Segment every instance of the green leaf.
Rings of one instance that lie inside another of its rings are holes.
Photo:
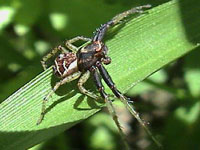
[[[197,99],[200,95],[200,82],[199,78],[200,74],[200,64],[199,59],[200,55],[199,51],[200,49],[197,50],[191,53],[186,57],[184,67],[184,78],[188,86],[189,91],[193,97],[197,97]]]
[[[117,87],[123,92],[125,92],[132,87],[159,69],[194,49],[199,46],[198,42],[200,38],[200,34],[199,30],[200,22],[198,13],[200,9],[197,4],[193,0],[189,1],[185,0],[186,1],[171,1],[169,2],[149,10],[148,13],[142,15],[118,26],[108,33],[108,39],[106,43],[109,48],[109,54],[112,59],[112,63],[106,67],[116,83]],[[0,149],[7,150],[15,149],[16,150],[26,149],[62,132],[77,123],[87,118],[100,110],[102,104],[80,94],[76,85],[78,81],[74,81],[62,87],[52,97],[48,103],[47,112],[43,121],[40,125],[36,126],[36,123],[39,117],[41,108],[42,100],[46,94],[50,91],[56,80],[52,74],[52,69],[50,68],[33,79],[4,101],[0,106]],[[91,91],[95,91],[95,88],[92,83],[86,85]],[[106,86],[106,91],[110,92]]]
[[[176,109],[175,114],[178,119],[183,120],[181,121],[189,125],[190,125],[196,122],[200,115],[200,102],[193,102],[195,103],[190,106],[186,107],[178,107],[180,108]]]

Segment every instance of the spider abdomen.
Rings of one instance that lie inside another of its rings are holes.
[[[78,71],[77,60],[76,54],[75,54],[71,52],[66,52],[61,54],[56,58],[54,62],[55,62],[54,67],[53,66],[55,75],[61,78],[63,78],[72,74]]]

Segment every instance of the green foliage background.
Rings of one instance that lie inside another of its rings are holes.
[[[200,100],[200,63],[199,59],[200,55],[199,49],[200,39],[200,9],[199,0],[183,0],[177,1],[157,0],[134,0],[95,0],[56,0],[49,0],[45,1],[37,0],[9,0],[0,2],[0,103],[0,145],[0,149],[26,149],[32,147],[31,150],[68,149],[89,149],[94,150],[123,149],[120,138],[111,118],[106,114],[106,109],[83,122],[78,123],[99,111],[103,104],[89,99],[78,92],[75,81],[63,87],[53,96],[49,105],[49,109],[40,127],[35,125],[39,115],[41,105],[41,101],[44,96],[57,80],[53,77],[51,69],[43,72],[40,63],[41,57],[51,49],[65,40],[80,35],[91,37],[94,30],[117,14],[132,7],[148,3],[153,6],[149,13],[128,21],[115,29],[110,30],[106,38],[106,43],[110,49],[110,55],[114,61],[107,67],[118,87],[136,102],[134,103],[135,109],[139,111],[143,119],[150,123],[150,128],[159,141],[163,144],[164,149],[171,150],[185,150],[192,149],[197,150],[200,146],[199,142],[200,136]],[[155,146],[140,126],[121,105],[116,102],[118,114],[126,132],[128,141],[133,149],[155,149]],[[95,88],[90,80],[86,87],[95,92]]]

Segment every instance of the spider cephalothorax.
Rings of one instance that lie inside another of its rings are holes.
[[[91,67],[95,65],[97,61],[101,61],[106,62],[107,60],[107,64],[110,63],[111,59],[108,57],[107,56],[107,50],[108,52],[107,46],[105,46],[102,42],[98,41],[93,41],[92,43],[87,45],[87,46],[84,47],[79,50],[78,50],[77,54],[78,62],[78,67],[80,71],[86,71],[90,69]]]
[[[109,74],[105,68],[103,64],[111,64],[111,58],[107,56],[108,52],[107,46],[103,43],[103,39],[108,28],[117,24],[123,19],[129,15],[135,13],[143,13],[142,8],[149,8],[151,5],[138,6],[140,7],[133,8],[120,14],[116,16],[96,30],[95,35],[91,38],[87,38],[80,36],[74,38],[65,42],[65,46],[71,51],[67,51],[64,47],[60,46],[52,50],[52,52],[46,55],[41,62],[44,69],[46,69],[46,65],[45,63],[49,58],[53,56],[59,51],[61,51],[61,53],[55,60],[53,68],[56,75],[62,79],[53,87],[53,88],[43,100],[42,110],[40,118],[37,123],[40,124],[44,116],[46,102],[51,95],[59,88],[59,86],[71,81],[79,78],[78,83],[79,90],[84,94],[90,97],[95,99],[99,99],[99,96],[85,89],[83,85],[88,79],[91,73],[97,88],[100,93],[101,97],[104,99],[109,111],[113,118],[123,138],[124,136],[121,127],[118,121],[117,116],[113,107],[112,103],[104,89],[100,76],[102,77],[105,82],[109,87],[112,91],[114,95],[122,101],[132,114],[142,125],[147,131],[149,133],[149,132],[137,113],[131,106],[127,97],[126,97],[118,90]],[[89,42],[84,46],[78,49],[74,44],[71,44],[79,40],[83,40]]]

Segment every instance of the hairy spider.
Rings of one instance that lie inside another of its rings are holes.
[[[53,56],[59,51],[62,51],[55,60],[54,69],[55,75],[62,79],[58,82],[57,82],[50,92],[44,97],[43,102],[41,114],[37,124],[40,124],[44,116],[45,108],[46,103],[50,96],[62,85],[66,83],[79,78],[78,83],[79,90],[84,94],[92,98],[96,99],[100,98],[97,95],[85,89],[83,85],[88,79],[91,73],[92,74],[97,88],[100,93],[101,97],[104,99],[109,111],[113,118],[117,126],[122,137],[125,138],[118,120],[117,116],[113,107],[112,102],[105,91],[101,81],[100,76],[101,75],[103,79],[112,91],[116,97],[120,99],[134,116],[151,136],[155,142],[154,138],[143,122],[140,118],[137,112],[131,107],[129,99],[126,97],[118,90],[109,74],[105,68],[103,64],[107,65],[111,63],[111,58],[107,56],[108,50],[107,46],[102,41],[106,32],[110,27],[115,25],[119,23],[123,19],[129,15],[135,13],[141,13],[144,11],[141,9],[152,7],[149,5],[145,5],[143,6],[136,7],[117,15],[109,21],[98,28],[92,38],[86,38],[82,36],[78,36],[65,42],[65,46],[71,51],[67,51],[63,46],[59,46],[54,49],[48,54],[44,56],[41,62],[45,71],[46,69],[46,62],[49,58]],[[79,40],[88,41],[88,44],[80,48],[78,48],[72,44]]]

